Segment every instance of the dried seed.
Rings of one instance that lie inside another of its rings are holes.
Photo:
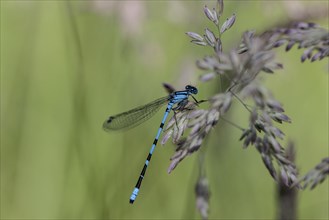
[[[231,28],[235,21],[236,17],[236,16],[234,13],[232,16],[225,21],[220,30],[220,34],[222,34],[227,30],[230,28]]]
[[[187,32],[186,34],[194,40],[201,41],[205,40],[203,38],[203,37],[196,33],[192,32]]]
[[[214,77],[215,79],[216,74],[213,72],[209,73],[207,73],[201,76],[200,79],[202,82],[206,82],[212,80]]]
[[[215,16],[209,8],[205,5],[204,10],[204,12],[207,18],[211,21],[215,21]]]

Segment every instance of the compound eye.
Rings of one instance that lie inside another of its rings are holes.
[[[189,90],[191,87],[192,86],[188,85],[184,88],[187,90]]]

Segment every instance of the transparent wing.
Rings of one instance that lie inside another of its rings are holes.
[[[160,98],[152,102],[142,106],[140,106],[126,112],[121,113],[113,116],[110,116],[103,124],[103,129],[106,131],[110,131],[124,129],[132,128],[138,125],[152,117],[168,100],[169,98],[167,95],[166,97]]]

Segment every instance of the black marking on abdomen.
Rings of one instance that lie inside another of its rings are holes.
[[[145,163],[142,171],[137,182],[135,187],[139,189],[142,181],[145,175],[146,169],[147,169],[147,165]]]
[[[150,154],[149,152],[147,159],[147,161],[150,161],[152,156],[151,152]]]
[[[153,143],[153,145],[156,145],[158,140],[159,139],[155,139]]]
[[[164,123],[161,123],[160,126],[161,129],[163,129],[164,125]]]

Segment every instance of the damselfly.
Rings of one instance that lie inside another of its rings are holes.
[[[130,203],[134,202],[138,194],[142,181],[144,178],[146,171],[157,143],[160,135],[163,129],[164,125],[169,113],[172,109],[174,110],[180,110],[184,108],[188,102],[189,95],[193,98],[196,103],[199,103],[193,96],[192,94],[197,94],[198,92],[197,88],[190,85],[185,86],[185,90],[172,92],[170,95],[156,100],[150,103],[133,109],[129,111],[118,114],[110,117],[103,123],[103,127],[105,131],[120,130],[118,129],[130,128],[134,127],[145,121],[154,115],[160,108],[162,106],[167,103],[167,107],[159,128],[148,155],[135,187],[130,197]],[[176,103],[176,107],[172,107],[175,105]]]

